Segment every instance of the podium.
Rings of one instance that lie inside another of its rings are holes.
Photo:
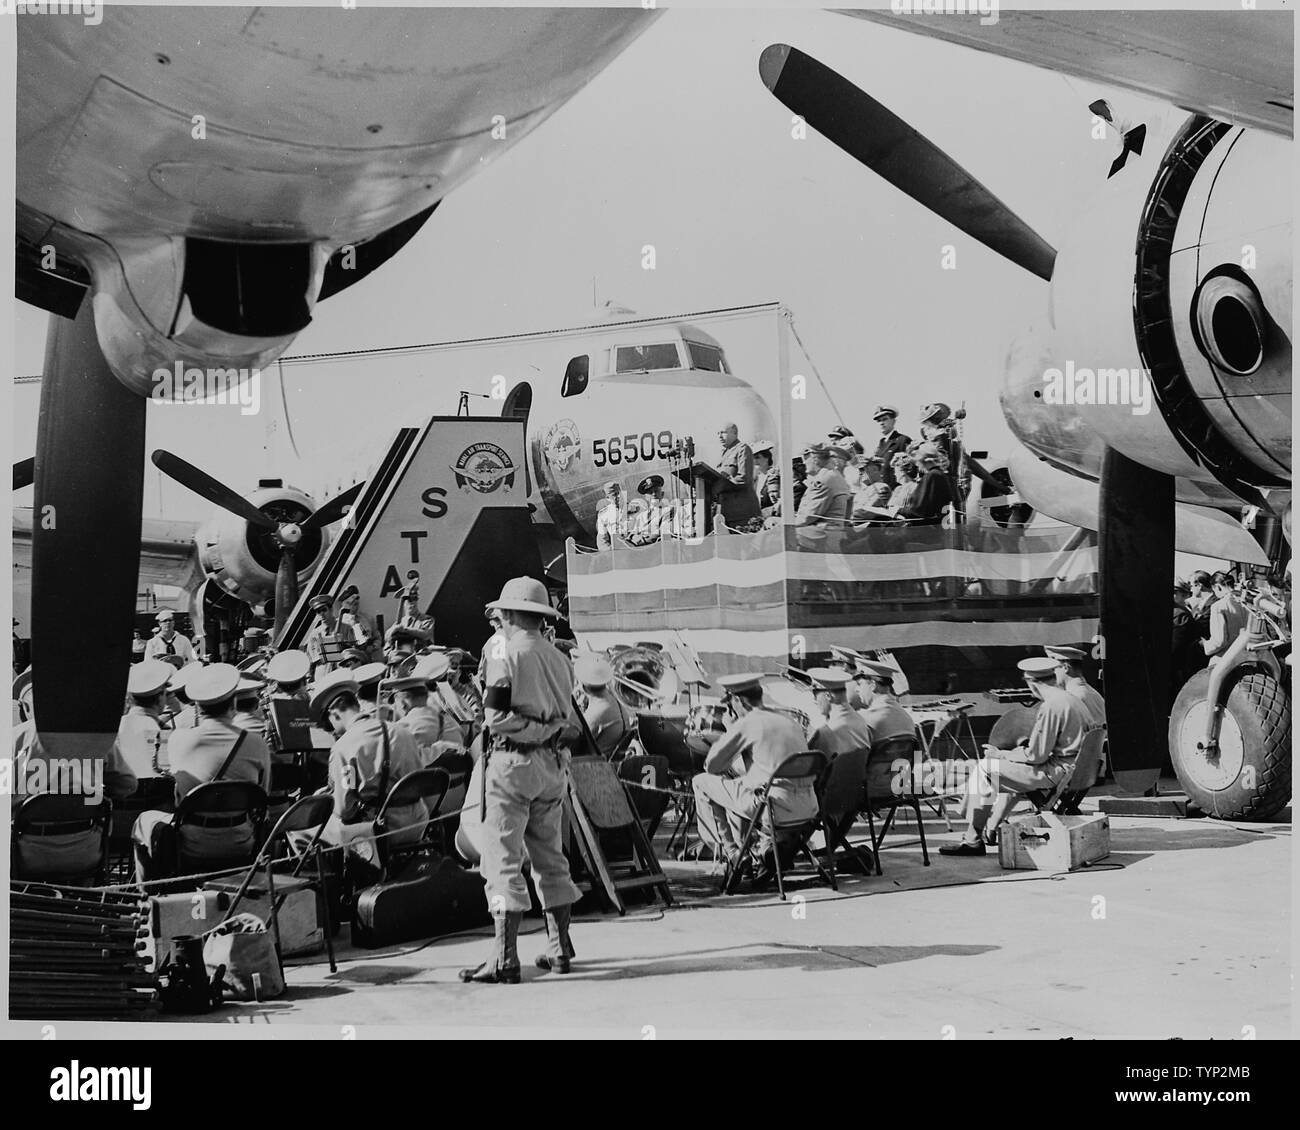
[[[691,491],[686,501],[691,505],[693,530],[699,535],[709,536],[713,531],[713,513],[718,484],[727,481],[726,476],[707,463],[698,460],[674,471],[674,476],[683,482]]]

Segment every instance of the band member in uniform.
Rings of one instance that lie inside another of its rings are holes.
[[[379,702],[380,683],[384,678],[387,669],[385,664],[377,662],[364,664],[351,670],[351,675],[358,688],[357,695],[359,700],[361,713],[378,716],[382,708],[384,721],[393,721],[393,713],[388,707]]]
[[[874,660],[858,659],[855,664],[860,677],[858,687],[865,704],[859,711],[867,727],[871,746],[895,738],[909,736],[915,732],[915,721],[899,703],[893,692],[894,678],[897,673],[893,667]]]
[[[313,720],[338,738],[330,751],[328,773],[329,787],[334,799],[334,811],[321,837],[325,842],[345,846],[358,859],[372,865],[377,862],[372,824],[392,786],[407,774],[420,768],[419,758],[409,732],[383,722],[373,714],[363,714],[352,672],[341,670],[330,672],[313,685],[310,704]],[[420,840],[429,814],[422,799],[412,804],[391,808],[387,815],[393,843],[400,846]]]
[[[338,603],[340,624],[353,636],[353,646],[361,650],[369,658],[379,640],[369,618],[359,611],[359,591],[356,585],[349,585],[340,593]]]
[[[722,449],[716,469],[723,478],[715,487],[718,515],[728,528],[737,529],[760,515],[760,506],[754,483],[754,461],[750,447],[739,440],[737,424],[725,423],[717,433]]]
[[[395,692],[395,701],[401,717],[395,725],[408,731],[414,740],[422,766],[431,766],[441,754],[449,749],[459,750],[462,745],[462,733],[459,723],[442,708],[440,700],[433,700],[429,685],[444,677],[451,665],[445,654],[434,654],[421,659],[406,677],[388,682],[387,686]]]
[[[738,864],[740,848],[737,838],[741,820],[751,817],[759,806],[753,791],[770,780],[773,773],[789,756],[807,750],[806,738],[798,722],[763,705],[762,674],[735,674],[718,679],[736,718],[712,746],[705,760],[704,771],[693,779],[699,833],[702,841],[712,848],[716,857]],[[795,822],[814,819],[819,808],[811,781],[793,785],[776,784],[771,791],[773,813],[778,822]],[[761,854],[772,847],[765,834],[760,841]],[[774,868],[769,865],[755,879],[762,882]]]
[[[599,752],[604,757],[609,758],[633,730],[634,722],[623,705],[612,692],[613,668],[604,656],[586,652],[574,661],[574,671],[577,682],[582,686],[587,702],[584,712],[584,717]]]
[[[116,745],[120,754],[136,777],[143,778],[162,774],[158,759],[162,731],[170,728],[170,721],[164,714],[164,696],[174,669],[168,664],[158,660],[146,660],[129,668],[127,687],[130,705],[119,723]]]
[[[545,915],[549,942],[547,952],[536,960],[541,968],[567,973],[574,951],[568,935],[571,906],[580,896],[562,848],[562,803],[565,787],[565,744],[579,734],[572,698],[574,681],[571,661],[542,637],[541,626],[556,617],[544,583],[522,576],[505,583],[498,600],[488,606],[500,612],[505,643],[500,656],[489,657],[485,697],[485,751],[482,760],[482,870],[496,926],[492,954],[479,968],[460,971],[462,981],[518,984],[521,975],[516,944],[519,925],[531,902],[521,869],[526,849],[533,878]]]
[[[897,409],[890,405],[882,405],[875,410],[872,418],[880,427],[881,437],[871,458],[879,467],[884,480],[892,491],[897,485],[894,469],[892,463],[893,457],[900,452],[905,452],[912,441],[910,437],[898,431],[896,427]]]
[[[187,690],[189,681],[205,669],[205,664],[196,661],[176,670],[169,681],[167,691],[166,708],[172,714],[172,728],[177,729],[190,729],[197,725],[199,720],[199,711],[190,699]]]
[[[1044,647],[1046,656],[1055,660],[1057,664],[1055,675],[1056,685],[1080,700],[1088,711],[1092,725],[1107,726],[1105,702],[1103,696],[1089,684],[1083,674],[1084,651],[1073,646],[1059,646]]]
[[[196,726],[172,733],[169,744],[170,769],[175,783],[177,803],[197,786],[218,779],[225,781],[248,781],[268,790],[271,770],[269,750],[259,733],[242,730],[234,724],[234,701],[241,674],[232,664],[213,664],[194,674],[186,683],[186,692],[197,707],[201,718]],[[208,827],[184,825],[178,830],[188,855],[200,858],[225,859],[255,850],[253,825],[246,820],[233,826]],[[159,853],[159,830],[171,821],[171,813],[147,810],[138,818],[132,831],[139,882],[149,880],[162,868]]]
[[[310,599],[309,607],[317,617],[304,638],[304,649],[309,657],[312,667],[312,677],[316,679],[334,669],[343,650],[352,643],[352,633],[343,628],[336,617],[333,597],[327,594],[317,594]]]
[[[1057,661],[1048,657],[1024,659],[1018,665],[1039,704],[1033,727],[1025,745],[1002,751],[988,745],[971,779],[969,795],[970,823],[960,843],[940,847],[941,855],[985,855],[985,842],[994,842],[997,826],[1023,793],[1053,789],[1072,773],[1086,732],[1093,726],[1083,702],[1055,685]]]
[[[239,728],[248,730],[264,736],[267,723],[261,708],[261,696],[265,686],[261,680],[250,677],[245,673],[241,673],[241,677],[236,689],[233,722]]]
[[[871,745],[871,732],[861,714],[848,705],[847,687],[852,678],[847,671],[830,668],[815,668],[808,671],[814,690],[814,698],[818,716],[811,725],[806,748],[821,751],[831,760],[838,754],[866,748]]]
[[[183,664],[187,664],[195,660],[196,656],[190,641],[176,632],[174,613],[169,610],[164,610],[157,613],[158,631],[146,644],[144,658],[149,659],[158,659],[168,655],[178,657]]]

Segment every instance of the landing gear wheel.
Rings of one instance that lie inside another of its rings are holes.
[[[1209,673],[1202,669],[1183,686],[1170,713],[1169,748],[1174,769],[1191,802],[1207,814],[1222,819],[1247,821],[1268,819],[1288,804],[1291,798],[1291,716],[1289,695],[1270,673],[1257,670],[1242,671],[1235,678],[1228,693],[1220,731],[1218,750],[1211,753],[1197,748],[1204,735],[1209,707],[1205,700]]]

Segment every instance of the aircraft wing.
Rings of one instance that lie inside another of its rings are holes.
[[[842,11],[848,15],[1150,96],[1223,121],[1293,136],[1293,14],[1288,11],[1000,11],[992,24],[978,14],[897,14],[887,9]]]
[[[203,579],[198,563],[193,539],[200,523],[143,518],[141,530],[139,581],[141,587],[156,584],[192,590],[196,589]],[[15,579],[22,575],[30,576],[33,512],[30,507],[13,507],[13,547]]]

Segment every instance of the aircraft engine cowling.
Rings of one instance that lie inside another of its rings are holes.
[[[207,576],[233,597],[251,605],[273,599],[280,552],[274,532],[256,528],[236,515],[222,511],[197,531],[195,538],[200,564]],[[258,489],[247,496],[252,504],[280,522],[303,522],[316,508],[314,499],[293,487]],[[329,544],[328,529],[305,529],[297,546],[296,560],[300,567],[297,574],[300,586],[309,578],[323,558]]]
[[[1186,121],[1163,153],[1150,146],[1149,158],[1118,172],[1058,255],[1052,281],[1051,381],[1046,375],[1033,389],[1021,378],[1019,390],[1066,414],[1077,414],[1105,444],[1138,463],[1201,486],[1210,496],[1225,490],[1245,500],[1290,483],[1291,202],[1288,193],[1289,155],[1285,140],[1197,116]],[[1144,373],[1145,390],[1137,385],[1134,373]]]

